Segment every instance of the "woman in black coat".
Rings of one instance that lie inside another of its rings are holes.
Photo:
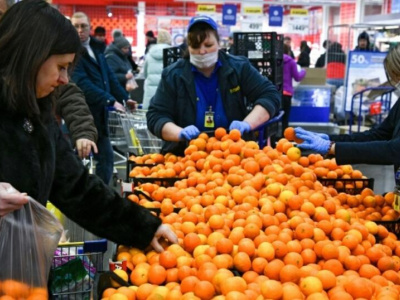
[[[300,50],[301,51],[297,61],[297,64],[301,66],[302,67],[307,67],[307,69],[310,65],[310,56],[311,48],[307,45],[307,41],[301,41]]]
[[[68,83],[68,69],[72,67],[81,46],[77,32],[69,20],[43,0],[20,1],[7,11],[0,22],[0,111],[0,217],[18,210],[29,201],[27,195],[44,205],[49,200],[69,218],[90,232],[118,243],[144,248],[150,244],[158,251],[164,250],[157,240],[160,236],[177,243],[176,235],[144,207],[122,198],[113,190],[104,184],[100,178],[89,173],[63,136],[55,119],[53,104],[53,91],[58,86]]]

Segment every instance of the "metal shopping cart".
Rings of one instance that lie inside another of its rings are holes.
[[[133,153],[136,155],[142,155],[152,153],[157,153],[161,150],[162,140],[153,135],[147,128],[146,111],[144,110],[138,110],[131,113],[120,114],[120,119],[125,137],[128,149],[128,151]]]
[[[49,288],[52,299],[70,299],[81,300],[92,299],[91,295],[96,274],[100,271],[103,271],[103,258],[104,254],[107,250],[107,239],[82,242],[64,243],[59,245],[53,258],[50,275]]]

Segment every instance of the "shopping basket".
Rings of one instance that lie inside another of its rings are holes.
[[[146,111],[144,110],[138,110],[133,112],[120,115],[123,130],[127,144],[128,150],[136,155],[142,155],[152,153],[159,153],[162,145],[162,141],[151,133],[147,128]]]
[[[59,244],[54,256],[50,274],[49,287],[51,299],[92,299],[91,296],[96,273],[103,270],[103,260],[104,254],[107,250],[107,240],[103,239],[101,240],[66,243]]]

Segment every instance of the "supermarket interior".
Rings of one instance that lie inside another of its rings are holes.
[[[36,299],[153,300],[237,300],[294,299],[307,300],[400,299],[400,102],[400,0],[14,0],[0,0],[0,28],[10,29],[10,35],[0,32],[0,54],[8,42],[16,48],[9,63],[0,55],[0,103],[8,105],[0,114],[0,137],[23,143],[15,148],[0,145],[0,300]],[[35,40],[25,43],[35,51],[29,54],[36,76],[7,77],[22,58],[14,42],[10,16],[21,14],[28,1],[47,18],[32,19],[25,11],[26,23],[14,21],[28,40],[27,26],[32,26],[32,39],[39,36],[36,22],[61,23],[52,30],[43,30],[43,36],[72,32],[71,50],[58,49],[49,41],[47,58],[39,57]],[[48,215],[23,215],[8,196],[30,196],[29,191],[44,197]],[[31,105],[36,111],[27,118],[15,108],[19,102],[5,99],[24,89],[40,104]],[[40,85],[50,63],[54,74],[58,72],[57,84],[45,95],[38,94]],[[30,149],[25,167],[13,155],[17,149]],[[75,107],[74,127],[65,102],[84,103]],[[13,128],[14,118],[23,120],[15,139],[7,129]],[[19,243],[24,246],[48,250],[44,254],[18,247]],[[51,105],[55,106],[59,124],[47,125],[54,117]],[[76,143],[74,153],[61,134]],[[12,239],[21,232],[19,227],[24,227],[24,238]],[[19,182],[20,174],[29,175],[29,180]],[[7,84],[20,77],[22,84]],[[75,134],[80,130],[87,130],[80,138]],[[55,245],[46,247],[47,239]],[[2,14],[3,2],[8,11]],[[41,261],[27,265],[38,257]]]

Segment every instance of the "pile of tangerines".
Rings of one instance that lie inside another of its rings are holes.
[[[333,161],[316,154],[301,157],[301,151],[290,142],[288,137],[279,141],[275,149],[269,146],[260,149],[256,142],[242,140],[238,130],[228,132],[218,127],[213,138],[204,133],[190,142],[183,157],[155,154],[137,159],[139,163],[157,164],[144,167],[137,166],[131,171],[131,176],[178,176],[182,178],[169,188],[152,183],[141,184],[138,188],[148,194],[154,201],[134,195],[130,199],[147,207],[160,207],[163,224],[169,224],[179,238],[179,244],[164,244],[166,250],[160,254],[149,248],[145,251],[120,245],[115,259],[127,261],[128,270],[119,275],[133,286],[127,287],[110,287],[103,292],[103,299],[115,300],[138,299],[311,299],[400,299],[400,243],[395,235],[374,220],[393,220],[399,217],[392,207],[393,194],[375,195],[372,189],[366,188],[356,195],[338,193],[334,186],[323,186],[318,177],[362,179],[363,175],[349,165],[339,166]],[[175,207],[181,208],[178,213],[174,212]]]
[[[46,287],[33,287],[25,283],[16,280],[10,279],[0,281],[0,300],[15,300],[19,299],[36,300],[45,300],[49,299],[47,289]]]

